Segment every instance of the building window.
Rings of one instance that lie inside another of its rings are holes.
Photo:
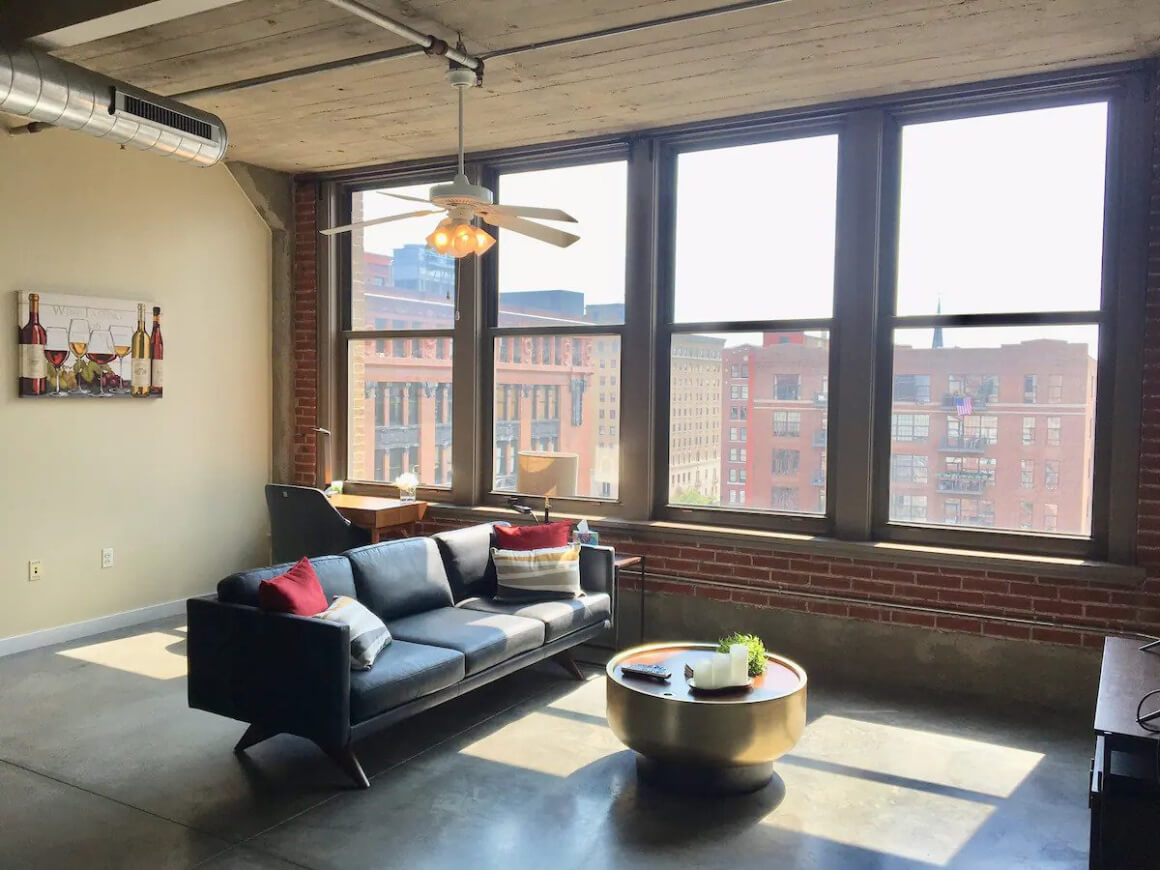
[[[778,400],[798,400],[800,388],[801,378],[801,374],[778,374],[774,376],[774,398]]]
[[[1034,502],[1021,501],[1019,511],[1019,528],[1022,530],[1029,530],[1033,528],[1034,510]]]
[[[1013,490],[1035,488],[1038,457],[1021,459],[1019,478],[995,476],[993,463],[1006,423],[1001,386],[1011,381],[1021,389],[1005,401],[1027,404],[1062,401],[1062,384],[1074,378],[1085,385],[1096,366],[1103,252],[1107,105],[1101,102],[902,125],[894,349],[894,413],[914,401],[915,389],[899,380],[947,370],[946,436],[939,445],[948,460],[935,485],[948,496],[943,523],[1034,533]],[[1090,534],[1090,521],[1083,490],[1090,492],[1090,479],[1086,487],[1076,487],[1073,535]],[[1020,415],[1022,446],[1036,444],[1036,418]],[[1044,461],[1044,487],[1057,488],[1060,460]],[[1061,195],[1058,173],[1041,160],[1047,148],[1056,167],[1067,165],[1067,196]],[[973,215],[997,211],[1003,215],[980,236]],[[1030,234],[1016,242],[1010,235],[1033,214],[1038,222]],[[1046,444],[1060,447],[1058,418],[1048,418]],[[1068,460],[1078,469],[1090,467],[1081,442]],[[1040,376],[1033,368],[1048,361],[1056,371]],[[1088,422],[1094,419],[1094,396],[1083,410]],[[1037,312],[1036,324],[1028,327],[1022,312]],[[970,260],[965,269],[948,270],[948,263]],[[983,360],[987,374],[969,374]],[[1060,151],[1060,130],[1070,130]],[[962,326],[964,316],[976,322]]]
[[[1044,505],[1044,531],[1049,532],[1056,532],[1058,524],[1058,505],[1048,503]]]
[[[786,512],[798,511],[798,489],[791,487],[773,487],[771,493],[770,507],[775,510]]]
[[[1023,402],[1026,404],[1035,404],[1038,400],[1038,380],[1037,375],[1031,374],[1026,374],[1023,378]]]
[[[895,413],[892,417],[892,440],[906,442],[926,441],[929,435],[929,415],[923,414]]]
[[[747,420],[747,427],[737,426],[738,444],[749,438],[760,444],[771,438],[799,438],[805,421],[810,432],[817,428],[827,403],[815,400],[829,376],[830,324],[833,315],[838,136],[821,135],[715,148],[676,148],[671,320],[661,326],[670,336],[671,419],[692,419],[708,461],[721,454],[720,441],[735,428],[720,423]],[[776,234],[776,257],[723,255],[736,248],[734,233],[718,216],[732,207],[734,185],[744,185],[769,202],[764,225]],[[762,461],[753,468],[743,503],[748,511],[816,512],[793,496],[768,497],[782,488],[772,485],[773,468]],[[721,504],[707,487],[699,494],[669,495],[673,505]],[[678,415],[678,389],[702,397],[685,400],[687,404],[703,403],[703,412],[687,418]],[[725,411],[718,398],[727,385],[729,400],[755,403],[753,416],[746,407]],[[801,402],[801,410],[766,410],[771,402]],[[825,486],[824,478],[811,485],[811,471],[802,473],[802,487]],[[754,292],[757,287],[786,288],[787,292]],[[714,324],[712,333],[696,328],[706,323]],[[810,320],[809,329],[800,328],[801,320]],[[731,377],[747,383],[723,383]]]
[[[1058,460],[1046,460],[1044,463],[1044,488],[1049,491],[1059,489],[1060,463]]]
[[[772,457],[772,475],[777,476],[792,476],[798,473],[800,458],[800,451],[795,449],[774,449]]]
[[[490,331],[495,344],[493,389],[517,383],[530,406],[530,419],[498,421],[493,425],[492,442],[516,444],[513,463],[506,469],[493,469],[491,487],[494,492],[540,494],[549,479],[554,493],[583,498],[619,498],[619,443],[616,427],[600,421],[613,420],[620,396],[614,375],[621,367],[621,338],[613,329],[624,322],[625,235],[627,224],[627,162],[617,161],[500,173],[496,193],[502,202],[539,202],[551,190],[552,205],[568,212],[586,228],[577,242],[564,249],[501,228],[496,231],[495,259],[496,309]],[[585,324],[592,329],[581,336],[562,332]],[[562,286],[560,275],[571,276]]]
[[[928,457],[924,455],[906,454],[899,454],[891,456],[891,478],[892,482],[926,485],[928,481]]]
[[[1047,417],[1047,431],[1046,442],[1048,446],[1058,447],[1061,446],[1061,417]]]
[[[894,376],[894,402],[899,403],[909,403],[926,404],[930,402],[931,396],[931,376],[926,374],[899,374]]]
[[[772,436],[777,437],[799,437],[801,428],[801,413],[796,411],[774,411],[772,418]]]
[[[1034,480],[1034,466],[1035,464],[1033,460],[1024,459],[1020,461],[1020,474],[1021,472],[1020,487],[1023,489],[1033,489],[1035,485]]]
[[[901,494],[894,494],[891,499],[890,518],[892,522],[916,522],[921,523],[927,521],[927,496],[923,495]]]

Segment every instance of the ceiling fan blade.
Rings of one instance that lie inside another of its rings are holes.
[[[379,190],[380,191],[374,191],[382,195],[413,202],[426,203],[430,204],[432,200],[412,196],[394,193]]]
[[[487,212],[493,212],[510,216],[577,223],[576,219],[567,213],[559,209],[538,207],[509,205],[496,203],[478,211],[485,216]]]
[[[422,216],[441,213],[443,209],[430,209],[362,221],[349,224],[321,230],[321,234],[329,236],[350,231],[354,229],[369,227],[390,222]]]
[[[486,214],[481,211],[478,212],[487,223],[563,248],[568,246],[579,240],[579,236],[554,228],[540,225],[528,220],[493,211],[489,209]]]

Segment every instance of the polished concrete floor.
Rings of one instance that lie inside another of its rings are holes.
[[[811,681],[809,726],[797,749],[779,763],[773,784],[752,796],[709,800],[675,797],[637,784],[633,757],[610,733],[604,720],[604,683],[598,668],[581,684],[550,663],[537,666],[380,733],[358,747],[373,788],[356,792],[310,743],[280,736],[238,758],[230,750],[244,726],[185,706],[184,627],[177,619],[101,637],[0,659],[0,868],[273,870],[391,868],[818,868],[1084,868],[1087,842],[1086,774],[1091,741],[1083,718],[1023,709],[996,712],[964,699],[868,692]]]

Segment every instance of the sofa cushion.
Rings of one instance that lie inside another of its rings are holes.
[[[482,612],[499,613],[539,620],[545,624],[546,634],[545,642],[549,642],[585,627],[601,623],[611,618],[611,600],[607,593],[589,593],[580,598],[526,603],[496,601],[492,599],[475,597],[459,602],[458,607]]]
[[[530,550],[561,547],[568,545],[571,538],[572,523],[568,520],[549,523],[505,528],[496,532],[496,548],[504,550]]]
[[[314,617],[349,627],[351,669],[366,670],[370,669],[381,651],[392,639],[384,623],[366,607],[355,599],[347,596],[338,596],[329,607]]]
[[[498,613],[487,613],[452,607],[445,607],[387,622],[388,628],[394,638],[411,642],[443,647],[461,652],[466,658],[466,675],[477,673],[516,655],[540,647],[545,641],[545,624],[538,620]]]
[[[507,527],[505,522],[485,524],[439,533],[433,536],[443,560],[446,573],[455,602],[473,596],[491,596],[495,594],[496,582],[495,568],[491,558],[491,548],[495,545],[495,527]]]
[[[293,567],[293,562],[236,573],[220,581],[217,588],[219,600],[226,603],[258,607],[258,591],[261,581],[272,579],[285,573]],[[349,560],[344,555],[313,557],[310,562],[328,601],[339,595],[356,596],[356,590]]]
[[[404,616],[451,605],[453,601],[450,588],[436,544],[431,538],[410,538],[365,546],[348,551],[344,555],[350,559],[358,600],[386,622]]]
[[[495,597],[503,601],[516,602],[571,598],[579,597],[582,593],[580,574],[580,544],[571,544],[563,547],[521,551],[505,550],[492,550],[492,556],[497,572],[497,589]]]
[[[350,711],[352,725],[390,709],[453,685],[463,679],[465,672],[464,656],[460,652],[445,648],[415,644],[396,639],[380,653],[372,668],[364,671],[350,671]]]
[[[303,616],[312,616],[327,610],[327,599],[308,557],[303,557],[283,575],[260,581],[258,593],[258,603],[260,608],[267,611],[280,612]]]

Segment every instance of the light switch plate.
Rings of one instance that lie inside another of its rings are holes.
[[[29,582],[41,580],[43,575],[42,563],[38,560],[31,560],[28,564],[28,578]]]

